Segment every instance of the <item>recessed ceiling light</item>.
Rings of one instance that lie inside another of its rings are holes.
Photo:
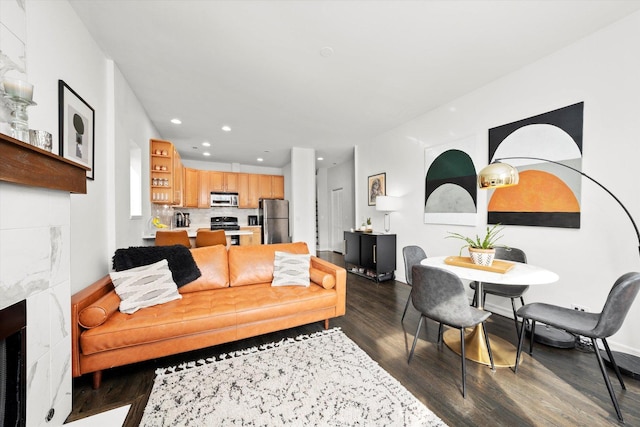
[[[263,158],[257,158],[258,163],[259,162],[262,162],[263,160]]]
[[[221,129],[226,132],[230,132],[231,131],[231,127],[227,125],[223,125]]]
[[[203,155],[205,156],[209,156],[212,155],[208,152],[203,152]]]
[[[322,47],[319,52],[322,57],[331,57],[334,53],[334,49],[328,46],[324,46],[326,47]]]
[[[209,142],[205,141],[201,143],[203,144],[202,145],[206,147],[210,147],[211,145]]]
[[[320,161],[324,160],[324,158],[322,157],[318,157],[317,160]]]
[[[172,120],[171,118],[171,123],[176,124],[182,124],[182,121],[181,120],[177,118],[173,118]]]

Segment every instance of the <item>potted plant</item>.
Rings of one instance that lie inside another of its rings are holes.
[[[466,243],[460,250],[460,254],[464,248],[468,248],[470,256],[472,262],[476,264],[487,266],[491,265],[495,256],[495,248],[502,245],[496,245],[496,242],[503,236],[499,233],[505,228],[500,226],[500,224],[497,224],[492,227],[487,226],[486,233],[482,239],[477,234],[474,239],[458,233],[448,232],[450,235],[446,238],[454,238],[462,240]]]
[[[366,221],[366,231],[371,232],[373,229],[371,219],[369,216]]]

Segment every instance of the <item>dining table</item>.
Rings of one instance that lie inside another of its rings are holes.
[[[448,256],[440,256],[436,257],[429,257],[421,261],[422,265],[444,269],[457,275],[461,279],[477,282],[476,289],[476,307],[484,310],[483,291],[483,283],[493,283],[505,285],[542,285],[554,283],[559,280],[559,276],[550,270],[530,264],[511,261],[494,260],[495,267],[476,265],[472,264],[468,257]],[[465,332],[465,353],[467,359],[490,366],[490,360],[484,338],[481,324]],[[517,351],[515,344],[493,334],[489,334],[490,343],[495,367],[511,367],[515,365]],[[443,335],[443,342],[456,353],[461,354],[460,332],[455,329],[448,329]]]

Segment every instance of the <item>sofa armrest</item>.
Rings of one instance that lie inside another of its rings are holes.
[[[311,256],[311,267],[318,269],[334,276],[335,280],[335,287],[338,297],[338,302],[336,308],[336,316],[344,315],[346,311],[346,271],[344,268],[322,259],[315,256]]]
[[[79,316],[81,311],[114,289],[110,276],[107,275],[85,288],[78,292],[71,297],[71,328],[72,350],[71,358],[72,360],[72,373],[73,377],[77,377],[81,375],[80,368],[80,335],[84,329],[79,322]]]

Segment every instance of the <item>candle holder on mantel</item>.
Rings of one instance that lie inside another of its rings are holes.
[[[9,107],[11,110],[11,123],[12,137],[21,141],[28,143],[30,142],[28,120],[27,107],[37,105],[35,102],[19,97],[5,94],[5,98]]]

